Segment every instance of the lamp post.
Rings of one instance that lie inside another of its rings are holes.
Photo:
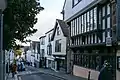
[[[2,9],[0,9],[0,80],[3,80],[3,70],[4,72],[3,67],[3,18]]]

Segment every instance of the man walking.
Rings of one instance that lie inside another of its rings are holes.
[[[106,62],[108,61],[106,60],[105,59],[103,67],[100,71],[100,73],[98,79],[99,80],[112,80],[112,71],[110,63]]]

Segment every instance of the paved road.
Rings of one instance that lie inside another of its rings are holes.
[[[37,74],[33,74],[25,75],[21,76],[21,80],[62,80],[64,79],[60,79],[56,77],[46,74],[40,73],[35,73]]]
[[[25,72],[21,72],[23,73],[20,75],[19,76],[19,80],[64,80],[57,77],[47,74],[41,73],[39,72],[38,74],[38,71],[34,68],[27,68]]]

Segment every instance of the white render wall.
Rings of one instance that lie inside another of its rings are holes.
[[[54,40],[53,45],[53,54],[58,55],[66,55],[66,37],[64,37],[63,33],[60,26],[58,24],[57,28],[58,26],[60,30],[60,35],[57,35],[57,30],[54,37],[54,39],[53,42]],[[61,40],[61,52],[55,52],[55,41],[58,40],[61,39],[60,42]]]
[[[74,15],[81,10],[94,1],[99,1],[97,0],[81,0],[81,2],[79,2],[76,6],[72,7],[72,0],[66,0],[66,3],[64,8],[65,14],[64,16],[66,17],[64,19],[66,20],[73,16]]]
[[[26,56],[26,60],[30,62],[31,60],[31,52],[32,51],[28,50]]]
[[[48,39],[50,33],[52,35],[53,34],[53,30],[45,34],[46,38],[45,36],[45,57],[52,58],[52,56],[47,55],[47,46],[50,42],[52,46],[52,54],[53,52],[53,41],[49,42],[48,41],[49,37]]]

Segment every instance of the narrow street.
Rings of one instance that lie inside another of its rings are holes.
[[[47,74],[39,72],[34,68],[27,67],[26,70],[27,71],[21,72],[22,73],[18,76],[19,78],[17,79],[22,80],[64,80],[57,77]]]
[[[42,73],[37,73],[35,74],[22,75],[21,77],[21,80],[62,80],[64,79],[60,79],[56,77],[54,77],[50,75]]]

